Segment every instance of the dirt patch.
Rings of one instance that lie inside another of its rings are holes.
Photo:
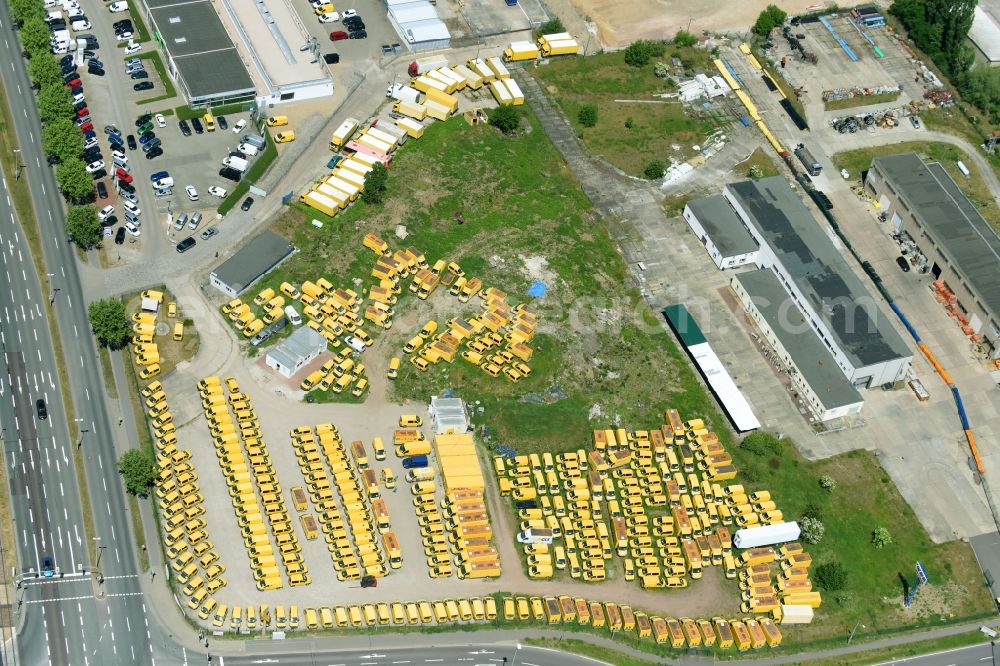
[[[638,39],[657,39],[672,38],[681,28],[698,34],[705,30],[715,32],[744,31],[752,25],[761,11],[769,4],[775,4],[792,16],[823,7],[823,3],[812,0],[755,0],[743,3],[706,3],[699,0],[633,0],[627,3],[616,0],[570,0],[579,14],[596,24],[600,41],[608,48],[621,48]]]

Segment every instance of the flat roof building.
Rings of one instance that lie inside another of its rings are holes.
[[[467,433],[471,427],[464,401],[459,398],[451,398],[432,396],[429,410],[436,435],[440,435],[448,433]]]
[[[727,269],[755,262],[759,246],[751,236],[731,205],[722,195],[716,195],[690,201],[684,208],[683,216],[700,241],[705,245],[706,249],[718,268]]]
[[[241,57],[210,0],[194,0],[182,2],[175,0],[143,0],[146,18],[157,40],[164,49],[167,69],[191,107],[202,107],[254,100],[256,88]]]
[[[940,163],[924,162],[915,152],[874,158],[864,183],[880,203],[880,209],[892,225],[895,232],[908,234],[920,252],[916,257],[918,270],[930,271],[940,286],[956,296],[956,302],[946,304],[955,309],[956,318],[973,342],[984,345],[993,359],[1000,358],[1000,237],[969,200]]]
[[[297,249],[288,240],[270,231],[265,231],[253,239],[231,257],[216,268],[210,275],[210,284],[232,298],[237,297],[294,253]]]
[[[975,48],[982,60],[992,66],[1000,66],[1000,7],[1000,3],[994,1],[982,1],[975,6],[972,25],[968,33],[968,38]]]
[[[738,273],[730,280],[733,291],[768,343],[788,370],[800,401],[804,401],[816,417],[824,421],[859,413],[863,405],[863,397],[837,366],[830,350],[821,342],[801,311],[796,307],[775,273],[768,268]]]
[[[327,340],[319,333],[310,327],[302,326],[295,331],[268,353],[265,358],[266,365],[288,379],[327,349]]]
[[[450,48],[450,33],[444,22],[440,19],[434,6],[427,0],[386,0],[388,19],[409,50],[417,52]]]
[[[776,176],[728,184],[722,192],[759,246],[756,263],[759,268],[769,268],[774,271],[797,307],[801,310],[820,339],[830,351],[841,370],[856,387],[876,386],[901,380],[909,373],[912,356],[907,346],[888,318],[800,199],[783,178]]]
[[[290,4],[282,0],[257,0],[247,1],[219,0],[245,58],[249,60],[248,68],[258,83],[258,96],[261,106],[333,96],[333,80],[327,67],[319,56],[318,48],[301,49],[304,45],[313,43],[307,30]]]

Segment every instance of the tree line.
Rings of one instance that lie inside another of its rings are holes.
[[[1000,70],[982,62],[974,63],[974,51],[964,42],[972,25],[976,0],[895,0],[889,9],[890,13],[901,21],[918,48],[929,56],[940,69],[946,74],[964,98],[985,113],[993,123],[1000,123]]]
[[[65,225],[69,237],[82,247],[92,247],[101,240],[101,226],[94,206],[88,202],[93,201],[94,191],[93,178],[87,171],[82,157],[84,142],[81,130],[73,121],[74,108],[70,91],[65,87],[60,63],[51,52],[51,32],[44,20],[46,13],[42,3],[37,0],[10,0],[11,14],[19,30],[23,53],[28,60],[27,70],[36,94],[35,101],[42,124],[42,147],[56,167],[55,174],[58,186],[69,204]]]

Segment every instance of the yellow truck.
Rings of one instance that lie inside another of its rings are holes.
[[[294,487],[290,489],[293,506],[297,512],[302,513],[308,509],[307,493],[303,487]]]
[[[330,149],[334,151],[339,150],[343,145],[349,141],[356,131],[358,126],[358,121],[352,118],[348,118],[332,133],[330,143]]]
[[[504,51],[502,57],[504,62],[517,62],[521,61],[534,60],[539,57],[539,48],[533,43],[529,41],[514,41]]]

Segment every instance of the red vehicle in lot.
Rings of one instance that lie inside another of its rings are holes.
[[[334,31],[330,33],[330,41],[337,41],[349,39],[349,34],[344,31]]]
[[[116,178],[120,181],[127,183],[131,183],[133,181],[133,177],[126,171],[122,168],[118,168],[115,173]]]
[[[82,83],[81,79],[77,77],[71,80],[65,84],[66,89],[71,89],[81,85]]]
[[[93,122],[88,121],[79,126],[83,134],[89,131],[93,131],[94,129]]]
[[[87,107],[83,107],[76,112],[76,116],[79,118],[90,115],[89,114],[89,110]]]

